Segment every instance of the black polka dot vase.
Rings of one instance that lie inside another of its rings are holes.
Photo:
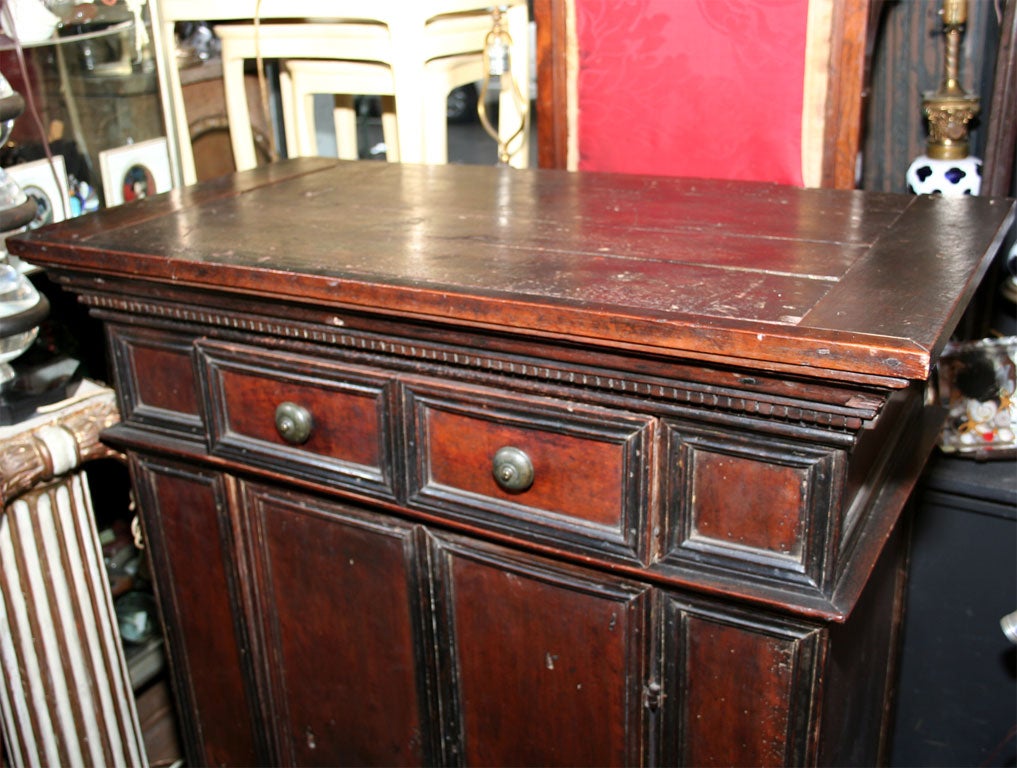
[[[970,156],[958,159],[937,159],[922,155],[913,162],[906,173],[908,191],[914,194],[936,194],[948,197],[961,197],[967,195],[977,195],[980,188],[982,173],[982,161],[978,158]]]

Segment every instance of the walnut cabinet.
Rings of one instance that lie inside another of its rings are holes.
[[[1014,217],[1011,204],[998,200],[954,201],[696,180],[301,160],[217,180],[11,239],[10,250],[44,267],[104,321],[122,420],[103,437],[128,455],[151,556],[189,760],[195,764],[404,765],[736,765],[872,764],[886,758],[904,571],[903,509],[938,431],[939,414],[924,395],[936,358]]]

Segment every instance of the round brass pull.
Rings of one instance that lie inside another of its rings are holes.
[[[508,492],[521,492],[526,490],[532,485],[534,478],[534,470],[531,460],[524,451],[511,446],[507,446],[499,449],[494,455],[492,472],[495,480],[502,489]]]
[[[307,409],[292,402],[283,402],[277,406],[275,413],[275,425],[278,433],[282,439],[291,444],[296,445],[306,442],[310,435],[313,425],[313,420],[310,413]]]

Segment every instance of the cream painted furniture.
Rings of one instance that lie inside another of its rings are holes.
[[[11,766],[146,766],[147,759],[98,539],[87,480],[81,464],[113,453],[98,440],[100,431],[120,421],[112,390],[84,381],[75,396],[30,420],[0,428],[0,501],[4,502],[0,525],[0,663],[3,673],[0,688],[0,717],[7,756]]]
[[[352,94],[368,93],[382,96],[382,128],[389,162],[401,160],[397,114],[394,106],[395,82],[391,68],[385,65],[363,62],[303,59],[285,61],[280,73],[281,96],[289,157],[318,155],[313,112],[314,94],[333,94],[335,101],[333,112],[338,158],[357,159],[356,120]],[[424,163],[443,164],[448,161],[448,141],[446,100],[451,89],[482,80],[484,73],[483,59],[476,55],[445,56],[428,62],[425,67],[424,122]],[[526,167],[528,159],[525,134],[513,139],[523,117],[516,108],[508,91],[500,93],[501,100],[498,129],[500,139],[512,151],[511,164],[515,167]]]
[[[368,62],[309,60],[286,60],[280,70],[281,103],[286,137],[287,156],[292,157],[308,157],[318,155],[317,137],[314,116],[314,95],[319,94],[333,95],[333,118],[338,158],[354,160],[359,158],[354,94],[364,92],[382,96],[382,126],[387,161],[399,162],[398,128],[396,123],[391,71],[386,67]]]
[[[192,20],[227,21],[260,21],[304,19],[317,23],[344,22],[344,47],[331,50],[328,56],[356,60],[378,31],[369,26],[383,27],[390,39],[389,58],[379,59],[374,52],[370,61],[384,61],[392,67],[400,135],[400,153],[402,161],[419,162],[424,159],[423,126],[425,118],[423,96],[426,86],[424,62],[434,58],[479,50],[475,43],[465,50],[437,47],[426,33],[448,31],[444,25],[454,22],[453,14],[486,14],[492,4],[481,0],[371,0],[263,0],[259,3],[252,0],[149,0],[153,21],[153,39],[159,71],[164,113],[171,129],[167,131],[175,185],[192,184],[196,178],[175,52],[173,30],[175,22]],[[514,43],[512,54],[514,74],[521,90],[527,90],[529,58],[528,14],[525,3],[511,0],[508,16],[508,28]],[[306,43],[300,56],[321,57]],[[262,57],[272,56],[263,48]]]

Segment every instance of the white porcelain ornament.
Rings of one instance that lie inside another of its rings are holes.
[[[979,193],[982,175],[982,162],[979,158],[970,156],[954,159],[937,159],[922,155],[913,162],[906,173],[908,191],[914,194],[940,194],[946,197],[961,197],[967,195],[975,195]]]

